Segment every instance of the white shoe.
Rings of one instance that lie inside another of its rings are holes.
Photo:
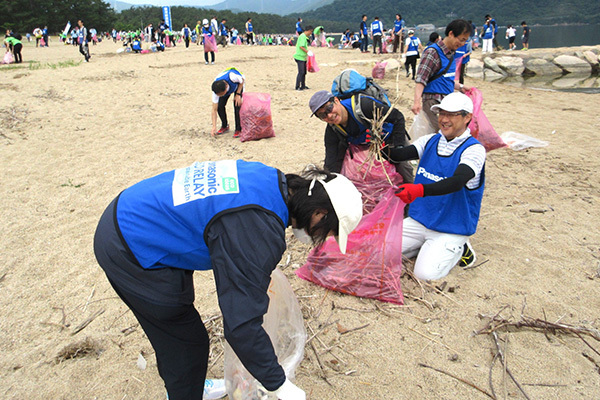
[[[216,64],[213,62],[215,61],[211,62],[211,66],[212,65]]]
[[[205,64],[206,65],[210,64],[206,61]]]

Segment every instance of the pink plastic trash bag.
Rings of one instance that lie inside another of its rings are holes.
[[[318,66],[314,53],[310,50],[307,54],[307,71],[310,72],[317,72],[321,69]]]
[[[402,257],[401,250],[404,203],[393,194],[395,189],[391,186],[371,213],[364,216],[356,229],[349,235],[346,254],[341,254],[335,238],[331,237],[321,246],[312,250],[309,254],[306,263],[295,273],[301,278],[332,290],[360,297],[364,297],[397,304],[404,304],[401,288]]]
[[[2,64],[10,64],[14,62],[13,54],[10,52],[6,52],[3,57]]]
[[[236,41],[235,42],[236,45],[241,45],[243,44],[240,38],[241,37],[237,37]]]
[[[498,148],[507,147],[507,146],[494,129],[481,109],[483,98],[481,92],[477,89],[473,87],[464,94],[470,97],[473,102],[474,107],[473,112],[473,118],[467,127],[471,130],[471,135],[477,139],[485,148],[487,152]]]
[[[217,44],[214,35],[203,35],[204,37],[204,52],[217,52]]]
[[[376,63],[372,71],[372,77],[376,79],[384,79],[385,75],[385,68],[387,64],[387,62],[379,62],[381,63]]]
[[[271,96],[267,93],[261,93],[243,92],[243,104],[240,109],[240,119],[242,123],[242,131],[240,137],[241,142],[253,140],[258,140],[264,138],[275,137],[270,107],[271,101]]]
[[[370,161],[368,146],[364,145],[350,145],[345,157],[342,165],[341,174],[345,176],[352,181],[362,195],[363,203],[363,215],[369,214],[386,193],[391,185],[397,186],[403,183],[402,177],[396,170],[394,166],[386,161],[382,163],[374,160]]]

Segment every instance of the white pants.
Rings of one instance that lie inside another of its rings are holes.
[[[417,278],[424,280],[436,280],[445,277],[458,262],[462,256],[463,248],[470,236],[466,236],[439,232],[428,229],[424,226],[412,218],[408,217],[403,220],[402,252],[406,257],[411,258],[417,256],[414,268],[414,273]]]
[[[493,39],[482,39],[482,53],[491,52],[493,52]]]

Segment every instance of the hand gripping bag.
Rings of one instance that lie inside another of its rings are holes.
[[[270,106],[271,102],[271,96],[267,93],[260,93],[244,92],[242,105],[240,109],[240,118],[242,126],[242,131],[239,139],[243,142],[253,140],[258,140],[264,138],[275,137]]]
[[[393,166],[386,162],[382,165],[364,163],[368,150],[361,150],[354,146],[353,157],[346,156],[342,173],[350,179],[367,199],[364,216],[358,226],[349,236],[346,255],[342,254],[334,238],[330,238],[321,246],[312,250],[309,254],[307,262],[295,273],[301,278],[332,290],[360,297],[365,297],[402,305],[404,301],[401,289],[402,257],[401,247],[404,204],[394,194],[395,188],[387,181],[386,172],[396,186],[402,179]],[[369,195],[374,197],[369,200]]]
[[[295,377],[295,370],[303,359],[304,349],[307,337],[302,312],[295,295],[286,277],[277,267],[271,275],[271,283],[268,290],[270,300],[268,310],[264,317],[263,326],[270,338],[279,362],[285,372],[287,378],[293,381]],[[224,360],[225,365],[224,370],[225,383],[229,399],[240,400],[250,400],[261,399],[266,396],[266,392],[262,386],[245,368],[235,354],[232,348],[226,342]]]
[[[487,152],[491,151],[498,148],[507,147],[507,146],[494,129],[482,110],[481,107],[483,99],[482,94],[479,90],[473,87],[465,93],[473,102],[474,107],[473,110],[473,118],[467,127],[471,130],[471,135],[477,139],[485,148]]]
[[[317,72],[320,70],[316,61],[315,54],[311,51],[310,50],[307,54],[307,71],[312,73]]]

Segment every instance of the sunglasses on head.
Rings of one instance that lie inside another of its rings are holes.
[[[323,109],[320,111],[318,111],[314,114],[320,119],[326,119],[329,113],[331,113],[333,109],[334,105],[334,101],[335,100],[331,99],[325,105],[321,107]]]

